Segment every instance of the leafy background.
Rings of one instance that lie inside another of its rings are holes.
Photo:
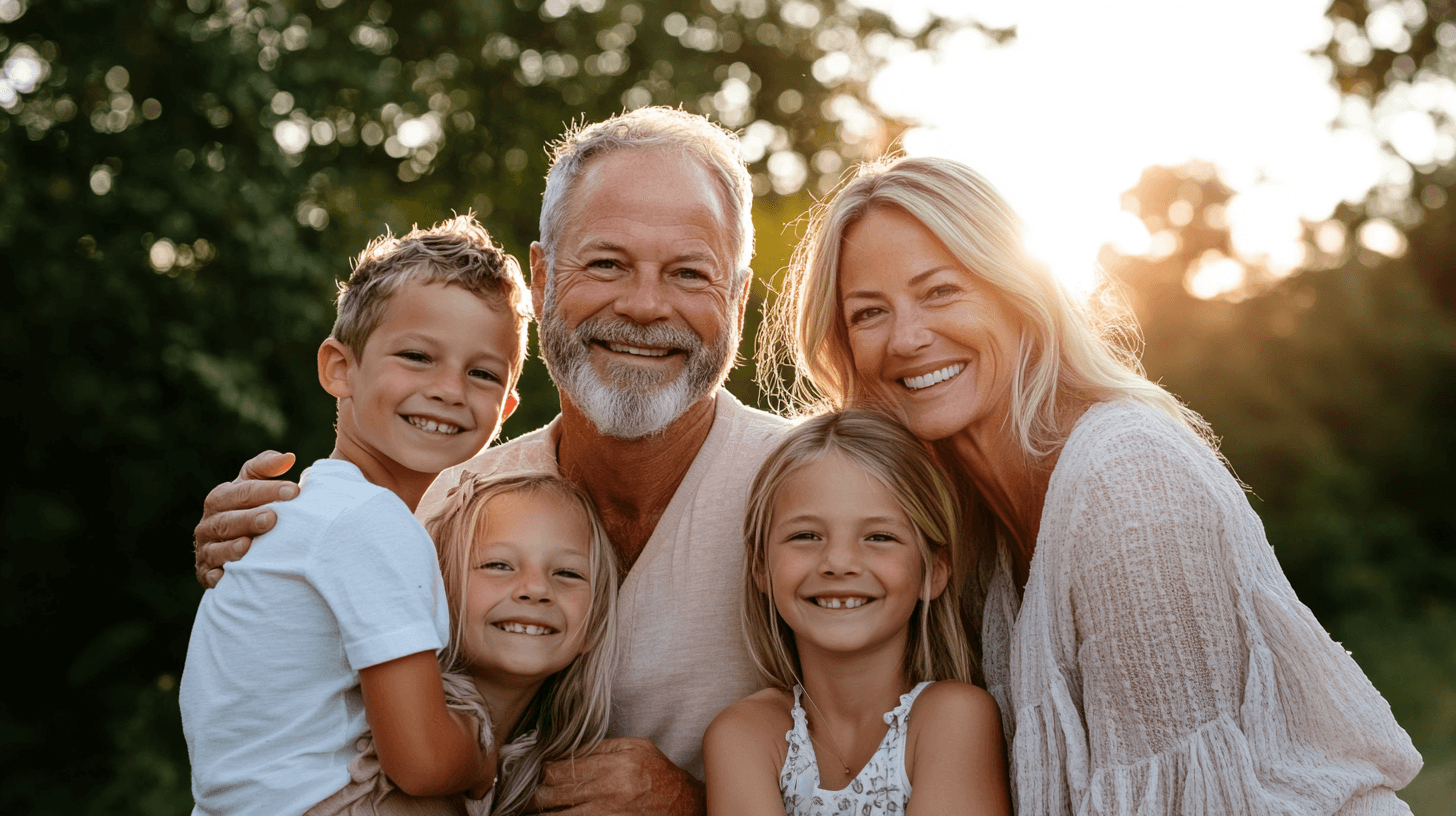
[[[534,237],[548,142],[570,123],[649,103],[680,105],[740,130],[756,181],[757,302],[767,297],[800,232],[799,216],[855,161],[885,151],[904,128],[866,102],[865,83],[892,48],[930,48],[949,22],[933,18],[922,32],[899,32],[882,15],[833,0],[438,0],[429,3],[338,0],[0,0],[0,256],[0,354],[11,407],[13,474],[4,493],[0,612],[15,677],[0,704],[0,811],[12,813],[187,813],[191,804],[176,685],[199,590],[191,575],[190,536],[204,492],[261,448],[293,449],[306,462],[329,451],[333,406],[314,381],[313,350],[330,325],[332,287],[369,236],[473,209],[519,258]],[[1408,249],[1395,260],[1311,233],[1309,269],[1286,279],[1259,278],[1230,296],[1205,301],[1188,294],[1187,271],[1208,248],[1231,252],[1219,213],[1230,192],[1206,166],[1150,167],[1125,200],[1153,232],[1175,232],[1175,251],[1156,259],[1103,253],[1102,266],[1127,285],[1145,333],[1147,370],[1213,422],[1297,591],[1382,690],[1428,762],[1405,796],[1418,813],[1442,813],[1456,797],[1456,488],[1456,236],[1449,201],[1456,167],[1418,167],[1399,196],[1383,191],[1336,214],[1349,236],[1376,214],[1402,228]],[[1351,64],[1330,44],[1342,92],[1375,100],[1398,90],[1417,68],[1456,76],[1456,56],[1438,28],[1454,16],[1445,0],[1431,0],[1408,49]],[[507,437],[543,424],[557,409],[543,366],[531,360]],[[751,324],[730,388],[752,403]],[[1338,0],[1326,14],[1360,27],[1366,6]]]

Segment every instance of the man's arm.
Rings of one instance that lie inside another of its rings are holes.
[[[703,784],[673,763],[649,741],[637,737],[603,740],[592,753],[582,758],[548,763],[541,783],[530,805],[539,812],[549,812],[566,816],[633,816],[639,814],[662,814],[666,816],[700,816],[706,812]]]
[[[219,484],[209,493],[204,502],[204,513],[194,532],[195,569],[198,581],[206,588],[214,587],[222,576],[224,565],[241,557],[248,549],[253,538],[270,530],[276,523],[276,514],[271,510],[255,511],[258,507],[277,501],[292,499],[299,494],[297,483],[273,480],[288,471],[295,461],[294,454],[264,451],[246,462],[235,480]]]

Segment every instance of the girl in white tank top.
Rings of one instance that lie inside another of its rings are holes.
[[[954,493],[922,444],[895,422],[867,412],[850,411],[813,418],[792,431],[765,462],[751,488],[745,531],[747,551],[743,625],[767,688],[729,707],[709,726],[704,745],[709,814],[910,814],[1010,814],[1000,715],[989,693],[969,683],[971,667],[959,604],[961,578],[976,562],[971,553],[956,551],[962,538]]]

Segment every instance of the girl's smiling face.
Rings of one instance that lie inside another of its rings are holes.
[[[583,652],[592,596],[589,548],[593,531],[582,509],[544,491],[521,490],[492,497],[487,503],[485,529],[477,536],[467,579],[463,642],[467,671],[479,681],[499,686],[521,686],[539,683],[567,666]]]
[[[813,654],[891,654],[897,661],[905,654],[910,619],[919,600],[936,598],[946,585],[950,569],[942,556],[937,558],[927,582],[918,533],[891,490],[848,456],[832,451],[796,469],[784,479],[775,496],[766,556],[767,578],[777,612],[794,632],[801,660]]]
[[[864,389],[886,401],[914,435],[924,440],[942,439],[972,427],[1000,428],[1009,415],[1013,373],[1018,363],[1020,335],[1013,313],[993,288],[971,272],[921,222],[899,209],[882,207],[870,211],[845,232],[839,270],[839,295],[854,367]]]

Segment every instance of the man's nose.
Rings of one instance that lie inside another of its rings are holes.
[[[667,285],[658,274],[646,271],[640,271],[621,282],[624,289],[615,300],[614,309],[616,313],[639,324],[646,325],[670,318],[672,309],[668,298]]]

